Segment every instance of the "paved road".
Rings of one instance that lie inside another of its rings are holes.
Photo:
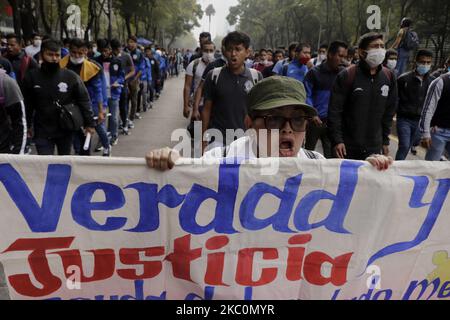
[[[184,73],[178,78],[171,78],[166,83],[165,89],[160,98],[155,104],[153,109],[143,114],[143,119],[135,121],[136,126],[131,135],[126,137],[122,136],[119,139],[119,143],[113,150],[113,157],[143,157],[147,151],[168,146],[173,146],[177,143],[170,140],[173,131],[180,128],[186,128],[190,122],[182,117],[182,96],[184,81]],[[407,160],[420,160],[425,158],[425,150],[420,149],[418,156],[409,155]],[[397,138],[392,136],[391,155],[395,156],[398,146],[398,142]],[[317,150],[321,151],[320,143]]]
[[[135,122],[135,129],[131,131],[131,136],[120,136],[118,145],[113,148],[113,157],[142,157],[150,150],[164,147],[177,145],[171,141],[172,132],[176,129],[188,127],[189,121],[182,116],[183,105],[182,102],[182,95],[184,83],[184,74],[177,78],[171,78],[165,83],[165,88],[159,100],[155,102],[153,109],[141,114],[144,118]]]

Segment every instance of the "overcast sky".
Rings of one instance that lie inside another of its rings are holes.
[[[226,18],[229,12],[229,8],[237,4],[239,0],[196,0],[201,6],[204,11],[208,5],[212,3],[216,11],[216,15],[212,17],[211,28],[212,38],[214,39],[216,35],[225,35],[231,29],[227,22]],[[209,31],[209,19],[205,14],[201,22],[200,20],[201,27],[194,30],[194,34],[197,40],[199,34],[203,31]]]

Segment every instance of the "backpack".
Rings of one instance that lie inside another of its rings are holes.
[[[190,89],[191,96],[194,92],[194,90],[195,78],[198,67],[201,61],[201,58],[194,60],[193,71],[193,80],[191,86],[191,91]]]
[[[216,68],[213,70],[213,74],[212,79],[215,85],[217,86],[219,79],[221,73],[224,67],[219,67],[221,68]],[[250,68],[249,70],[250,72],[253,84],[256,85],[259,81],[259,74],[257,70]]]
[[[403,48],[409,51],[414,51],[419,48],[420,44],[420,41],[417,33],[413,31],[408,30],[406,33],[402,42],[401,48]]]

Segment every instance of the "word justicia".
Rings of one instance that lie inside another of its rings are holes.
[[[180,194],[174,185],[168,184],[162,186],[154,183],[142,182],[133,183],[124,187],[109,183],[99,182],[91,182],[75,186],[73,194],[67,197],[72,174],[72,166],[63,164],[49,164],[41,206],[19,173],[11,164],[0,165],[0,181],[33,233],[52,233],[57,230],[65,201],[70,201],[71,215],[74,222],[80,226],[92,232],[110,232],[122,230],[128,233],[152,233],[168,226],[161,226],[160,207],[164,206],[177,211],[179,224],[182,231],[192,235],[204,235],[210,232],[214,232],[220,235],[228,235],[272,229],[276,232],[286,234],[306,232],[321,228],[339,234],[352,234],[345,228],[347,215],[358,184],[358,172],[363,163],[359,162],[343,161],[340,166],[340,175],[336,193],[332,193],[324,189],[313,190],[300,198],[299,194],[305,174],[298,174],[289,178],[284,181],[284,189],[265,183],[256,183],[247,190],[240,190],[240,175],[241,165],[220,165],[217,190],[195,183],[186,194]],[[414,186],[409,201],[409,207],[413,210],[429,210],[414,239],[406,239],[400,243],[389,245],[371,256],[367,265],[371,265],[377,260],[392,254],[408,250],[417,246],[426,240],[432,231],[441,212],[450,190],[450,179],[436,179],[437,188],[431,191],[429,178],[421,176],[405,176],[400,178],[414,182]],[[257,207],[265,196],[271,196],[280,200],[276,212],[264,219],[257,216]],[[127,212],[140,215],[138,219],[123,214],[119,217],[115,211],[127,207],[127,196],[131,191],[135,192],[139,199],[137,212]],[[207,225],[198,224],[200,209],[205,202],[216,204],[211,220]],[[331,204],[329,211],[321,221],[310,223],[313,210],[323,201]],[[92,201],[96,193],[104,195],[104,202]],[[94,213],[103,212],[102,224],[97,221]],[[425,194],[428,198],[432,191],[433,195],[431,202],[424,202]],[[126,228],[127,222],[138,221],[132,228]],[[241,203],[237,203],[238,194],[243,196]]]
[[[7,278],[15,291],[24,296],[37,298],[49,296],[62,288],[64,281],[53,272],[50,266],[48,256],[60,256],[65,276],[68,280],[72,275],[66,270],[81,270],[79,283],[94,283],[110,279],[116,274],[120,279],[132,281],[153,279],[165,273],[162,271],[170,265],[175,278],[195,283],[218,287],[228,287],[235,283],[244,287],[257,287],[271,284],[281,277],[293,282],[302,280],[317,286],[324,286],[330,283],[338,287],[343,286],[347,281],[347,272],[352,253],[347,253],[334,258],[320,251],[308,252],[305,246],[313,239],[309,233],[290,237],[286,244],[286,248],[242,248],[238,250],[236,263],[229,263],[235,259],[225,252],[230,242],[230,236],[214,236],[208,239],[202,247],[193,246],[190,235],[175,239],[172,252],[168,251],[168,246],[157,246],[149,248],[122,248],[116,253],[114,249],[99,249],[83,252],[70,248],[76,238],[19,239],[8,248],[5,253],[29,251],[29,266],[33,276],[42,286],[37,287],[33,282],[30,274],[13,274]],[[87,267],[83,261],[86,254],[93,254],[94,263],[92,268]],[[323,264],[331,264],[332,268],[329,275],[323,275],[322,268]],[[224,274],[233,274],[235,279],[225,280]],[[92,270],[92,276],[87,276],[82,270]],[[260,253],[264,262],[259,262],[256,258]],[[123,267],[115,267],[119,260]],[[273,266],[265,266],[273,262]],[[191,270],[196,270],[195,275]]]

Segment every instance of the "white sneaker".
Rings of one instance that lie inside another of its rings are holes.
[[[110,145],[110,148],[105,150],[104,149],[103,156],[104,157],[111,157],[112,155],[112,148]]]

